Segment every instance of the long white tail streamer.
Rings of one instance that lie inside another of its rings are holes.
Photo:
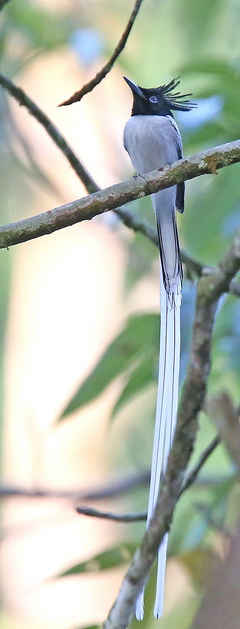
[[[161,478],[165,474],[168,457],[175,431],[177,415],[180,347],[180,322],[181,284],[180,280],[175,294],[167,294],[163,280],[163,270],[161,267],[160,282],[161,315],[158,390],[152,461],[147,523],[148,527],[156,506]],[[157,584],[154,611],[155,618],[159,618],[163,612],[164,590],[168,534],[165,534],[158,552]],[[137,599],[136,608],[136,618],[142,621],[144,614],[144,589]]]

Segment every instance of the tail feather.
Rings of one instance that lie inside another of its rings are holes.
[[[174,205],[174,201],[172,197],[172,188],[171,188],[152,195],[152,200],[156,215],[160,258],[164,287],[173,305],[182,301],[178,297],[181,293],[182,278],[183,276],[180,255],[180,251],[176,220]]]
[[[179,250],[178,236],[174,211],[164,215],[160,220],[154,203],[157,217],[161,266],[160,283],[161,311],[160,346],[157,402],[152,461],[148,509],[147,528],[153,515],[158,496],[161,479],[165,472],[170,449],[175,431],[177,415],[179,371],[180,345],[180,315],[182,272]],[[168,535],[166,533],[158,552],[158,559],[157,582],[154,614],[158,619],[162,614],[163,610],[164,588]],[[144,590],[138,597],[136,605],[136,618],[142,620],[144,613]]]
[[[178,392],[179,368],[180,346],[180,305],[167,312],[168,324],[168,333],[167,346],[168,361],[166,361],[166,379],[170,383],[165,395],[167,407],[165,416],[159,416],[159,420],[157,419],[156,423],[161,422],[165,435],[164,445],[161,452],[161,443],[159,450],[159,465],[161,469],[161,474],[165,474],[169,453],[173,439],[176,426],[177,414]],[[163,612],[164,592],[168,535],[166,533],[159,549],[158,556],[157,582],[154,612],[156,618],[161,617]],[[158,494],[159,484],[155,496],[155,502],[151,505],[152,515],[154,510]],[[162,286],[162,291],[165,289]]]
[[[163,538],[162,543],[159,549],[158,554],[157,579],[156,594],[155,599],[154,610],[154,614],[155,618],[159,618],[163,615],[164,603],[165,578],[166,568],[167,552],[168,538],[168,534],[166,533]]]

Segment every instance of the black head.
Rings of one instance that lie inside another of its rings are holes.
[[[171,110],[188,111],[197,106],[196,104],[184,99],[189,96],[192,94],[186,94],[182,95],[178,92],[173,92],[180,82],[179,77],[166,85],[163,85],[156,88],[144,88],[137,85],[126,77],[123,77],[131,89],[133,94],[133,102],[132,115],[172,115]]]

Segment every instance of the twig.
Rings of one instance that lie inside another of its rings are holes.
[[[163,537],[170,527],[174,510],[181,493],[183,476],[188,464],[193,448],[198,427],[197,420],[198,414],[203,406],[211,363],[211,339],[216,311],[219,299],[240,267],[240,235],[235,238],[229,251],[217,268],[209,275],[201,278],[198,285],[196,308],[196,314],[194,323],[189,365],[182,393],[178,418],[178,424],[173,446],[170,455],[166,474],[153,517],[145,534],[141,545],[135,554],[123,582],[118,596],[104,624],[104,629],[126,629],[133,614],[136,600],[144,584]]]
[[[118,514],[110,512],[105,512],[95,509],[89,507],[81,506],[77,506],[76,511],[81,515],[103,519],[113,520],[117,522],[124,522],[129,523],[139,521],[145,521],[147,517],[147,512],[134,513],[128,514]],[[179,495],[180,496],[194,483],[200,471],[210,456],[219,444],[221,440],[220,436],[216,436],[212,441],[207,447],[201,455],[197,463],[186,478],[182,486],[181,491]]]
[[[82,507],[78,506],[80,507],[76,507],[76,512],[82,515],[103,519],[112,520],[116,522],[125,523],[130,523],[140,521],[146,521],[146,512],[144,512],[133,514],[118,514],[110,512],[106,512],[91,508],[87,507]]]
[[[81,100],[83,96],[92,91],[106,76],[110,71],[114,64],[116,60],[124,48],[138,13],[143,0],[136,0],[134,6],[134,7],[124,31],[113,53],[109,60],[95,76],[95,77],[86,84],[78,91],[73,94],[70,98],[60,104],[59,106],[66,106],[72,104]]]
[[[98,188],[91,176],[79,160],[59,130],[38,106],[21,88],[17,86],[9,79],[0,72],[0,84],[16,99],[20,106],[26,107],[28,111],[44,128],[53,141],[63,153],[74,170],[85,186],[89,193],[96,191]]]
[[[49,489],[42,487],[28,488],[9,485],[0,485],[0,499],[12,498],[55,499],[67,499],[71,501],[82,500],[95,501],[113,497],[120,495],[141,486],[148,485],[150,480],[150,472],[146,471],[136,476],[121,478],[104,487],[86,491],[80,489],[70,490],[72,489],[61,490]],[[84,506],[80,506],[75,508],[78,513],[86,516],[109,519],[121,522],[132,522],[146,520],[147,512],[134,513],[130,514],[116,514],[108,512],[99,511],[99,510]],[[196,465],[183,483],[181,494],[189,488],[195,481],[201,469],[209,457],[220,442],[220,437],[215,437],[206,449],[201,455]]]
[[[96,192],[91,195],[33,217],[4,226],[0,228],[0,248],[4,248],[42,236],[85,220],[89,220],[96,216],[125,204],[137,198],[143,197],[181,182],[195,177],[213,172],[213,164],[215,164],[214,170],[225,167],[240,161],[240,139],[205,151],[179,161],[162,169],[153,171],[143,176],[138,176],[100,191]]]
[[[147,471],[137,476],[127,477],[111,483],[110,485],[97,489],[88,491],[78,490],[58,490],[42,488],[34,488],[30,489],[22,487],[5,485],[0,485],[0,499],[12,498],[53,499],[67,499],[71,501],[82,500],[95,501],[113,497],[126,492],[131,491],[137,487],[149,484],[150,476],[150,472]],[[109,512],[105,512],[92,508],[84,506],[79,506],[75,508],[79,514],[93,517],[113,520],[117,522],[133,522],[146,520],[147,512],[134,513],[130,514],[118,514]],[[198,462],[184,482],[182,487],[181,494],[188,489],[188,487],[194,483],[199,472],[220,441],[220,437],[216,437],[209,445],[202,454]]]
[[[90,490],[76,489],[72,490],[68,489],[65,490],[49,489],[41,487],[27,488],[16,486],[0,485],[0,499],[11,498],[32,498],[55,499],[67,499],[73,501],[79,500],[90,501],[95,501],[113,497],[131,491],[135,488],[147,485],[149,483],[150,475],[149,471],[144,471],[136,475],[130,476],[112,481],[111,483],[105,486]]]

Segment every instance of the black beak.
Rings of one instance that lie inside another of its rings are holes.
[[[123,77],[124,79],[132,91],[132,92],[136,94],[140,97],[145,100],[147,100],[146,96],[143,93],[140,87],[133,82],[128,78],[124,76]]]

